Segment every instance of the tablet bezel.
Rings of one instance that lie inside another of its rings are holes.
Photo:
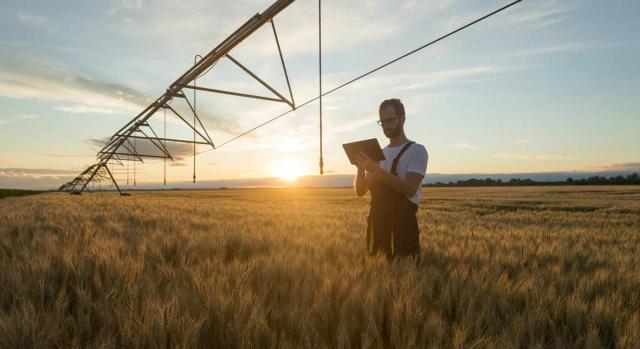
[[[345,152],[351,163],[355,165],[355,155],[361,150],[365,152],[372,160],[377,162],[385,160],[384,154],[377,139],[375,138],[365,140],[347,143],[342,145]]]

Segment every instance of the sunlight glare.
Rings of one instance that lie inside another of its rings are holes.
[[[284,159],[272,165],[271,172],[272,176],[280,178],[288,181],[292,181],[296,179],[300,176],[304,174],[304,168],[300,163],[290,159]]]

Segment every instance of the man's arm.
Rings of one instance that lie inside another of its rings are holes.
[[[397,176],[395,176],[381,168],[377,167],[378,168],[373,170],[375,178],[381,180],[386,184],[391,187],[398,192],[402,193],[408,197],[412,197],[417,191],[420,188],[423,177],[422,175],[414,172],[407,172],[405,181]]]
[[[401,179],[384,170],[375,162],[368,158],[368,156],[362,152],[356,156],[356,162],[360,168],[366,169],[372,176],[372,181],[380,180],[397,191],[404,194],[408,197],[413,196],[420,189],[422,181],[426,172],[426,167],[428,159],[428,154],[425,150],[415,153],[410,162],[406,176],[406,180]]]
[[[364,168],[358,167],[357,174],[354,181],[354,188],[357,195],[358,196],[363,196],[367,193],[368,189],[368,184],[367,180],[365,176],[365,172]]]

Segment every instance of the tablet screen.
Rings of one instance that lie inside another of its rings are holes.
[[[355,156],[359,151],[363,151],[366,154],[374,161],[378,162],[384,160],[385,158],[377,139],[374,138],[366,140],[348,143],[343,144],[343,147],[351,163],[351,164],[355,164]]]

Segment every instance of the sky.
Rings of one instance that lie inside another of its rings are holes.
[[[425,145],[429,153],[428,173],[509,173],[563,171],[593,171],[640,167],[640,110],[637,97],[640,91],[640,26],[638,1],[556,0],[526,0],[512,8],[323,98],[325,174],[355,174],[342,149],[341,143],[376,137],[383,146],[388,143],[376,121],[379,102],[392,97],[403,100],[407,116],[405,127],[408,138]],[[96,161],[98,146],[158,96],[193,64],[194,54],[205,54],[253,15],[266,9],[272,1],[223,1],[197,0],[188,2],[137,0],[99,1],[8,1],[0,2],[0,187],[42,187],[62,184]],[[362,0],[326,0],[322,2],[323,87],[325,91],[508,3],[494,0],[376,1]],[[314,102],[236,141],[196,156],[197,179],[205,180],[317,174],[319,153],[319,107]],[[318,95],[318,1],[297,0],[274,19],[295,100],[299,104]],[[197,96],[199,115],[217,145],[290,108],[284,104],[199,92]],[[230,53],[285,96],[288,92],[271,27],[265,25]],[[224,58],[197,85],[269,96],[269,92]],[[167,181],[189,181],[193,174],[192,147],[175,147],[182,157],[167,164]],[[135,165],[137,183],[162,182],[164,164],[158,159]],[[166,137],[192,137],[184,125],[168,114]],[[132,165],[114,169],[121,184],[134,175]],[[152,117],[152,125],[162,136],[164,114]]]

